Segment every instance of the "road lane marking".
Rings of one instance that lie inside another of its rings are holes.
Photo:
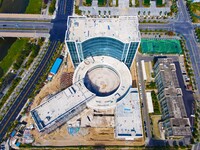
[[[18,108],[22,101],[25,96],[30,89],[30,88],[34,83],[36,79],[39,75],[41,72],[42,71],[44,71],[42,69],[45,65],[43,65],[38,74],[37,73],[35,79],[34,77],[34,82],[32,82],[28,89],[27,91],[26,89],[26,92],[22,98],[20,100],[17,106],[18,107],[15,107],[14,111],[12,111],[11,115],[9,117],[6,121],[2,128],[1,127],[0,134],[2,134],[2,132],[5,128],[5,127],[13,116],[14,112],[15,114],[17,109]],[[54,47],[57,45],[57,41],[56,40],[51,49],[52,50],[57,47]],[[48,55],[48,59],[45,59],[45,63],[44,64],[47,62],[48,62],[48,60],[50,56],[51,55]],[[19,96],[17,99],[20,98]],[[12,107],[11,105],[10,109]],[[5,117],[7,115],[6,113]],[[27,82],[28,83],[30,80]],[[21,96],[21,93],[20,94]]]

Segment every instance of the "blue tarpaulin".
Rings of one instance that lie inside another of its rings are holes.
[[[16,133],[16,130],[14,130],[13,132],[12,130],[11,137],[14,137]]]
[[[20,145],[19,141],[18,143],[17,141],[16,146],[19,147]]]
[[[57,58],[52,67],[50,71],[50,73],[54,74],[54,76],[57,72],[63,60],[61,58]]]

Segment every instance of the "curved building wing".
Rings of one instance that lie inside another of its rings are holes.
[[[117,18],[97,18],[75,17],[69,17],[68,29],[66,33],[66,44],[72,60],[74,67],[77,67],[80,62],[89,57],[98,56],[109,56],[117,59],[125,63],[129,68],[133,61],[135,55],[138,49],[140,41],[140,36],[138,28],[138,22],[137,17],[133,16],[124,16]]]
[[[87,57],[94,56],[101,56],[105,55],[107,56],[111,56],[119,60],[121,60],[121,58],[123,51],[124,47],[124,43],[120,41],[113,38],[107,37],[94,37],[96,38],[89,39],[83,42],[82,45],[82,50],[84,58],[85,60]]]

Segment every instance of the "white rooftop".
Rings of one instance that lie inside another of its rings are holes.
[[[117,103],[115,115],[115,137],[117,138],[129,140],[134,140],[134,138],[139,138],[143,137],[143,132],[141,116],[141,110],[138,91],[136,88],[131,88],[128,93],[122,100]]]
[[[67,30],[68,38],[67,40],[79,42],[81,42],[91,38],[98,37],[110,37],[118,39],[125,43],[128,43],[132,41],[140,41],[140,35],[138,27],[138,20],[137,16],[121,16],[118,18],[97,18],[77,17],[73,17],[71,15],[68,19],[68,28]]]
[[[152,101],[151,92],[146,92],[147,103],[148,107],[148,113],[153,113],[154,111],[153,102]]]
[[[102,109],[106,110],[107,109],[114,108],[116,105],[116,100],[124,96],[132,85],[132,79],[131,74],[127,66],[122,62],[112,57],[106,56],[96,56],[94,57],[90,57],[85,60],[79,64],[79,65],[76,69],[73,78],[73,83],[77,83],[76,82],[85,78],[86,74],[88,71],[93,69],[94,68],[107,66],[108,67],[116,73],[118,77],[113,76],[112,74],[108,75],[108,71],[105,75],[103,72],[96,72],[97,75],[94,74],[94,78],[100,78],[100,80],[97,79],[92,81],[99,83],[97,82],[102,83],[107,85],[108,82],[108,84],[107,88],[111,88],[116,85],[120,84],[119,85],[116,91],[112,94],[108,96],[102,96],[104,97],[98,96],[95,97],[87,103],[87,106],[96,109]],[[117,81],[115,80],[119,80],[120,81]]]
[[[80,80],[80,81],[74,84],[70,87],[60,92],[48,99],[37,107],[32,110],[32,111],[36,111],[39,118],[36,118],[42,121],[45,127],[52,123],[53,122],[65,113],[85,100],[95,96],[95,94],[91,93],[84,85],[82,80]]]

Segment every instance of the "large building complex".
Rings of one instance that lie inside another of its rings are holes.
[[[173,63],[172,59],[168,58],[162,58],[158,59],[154,66],[155,78],[156,84],[158,88],[158,94],[159,102],[161,107],[162,115],[163,125],[165,132],[165,136],[168,138],[173,138],[173,137],[177,138],[191,135],[191,132],[189,118],[187,118],[187,116],[184,105],[182,96],[182,91],[179,85],[178,79],[177,77],[175,64]]]
[[[140,34],[138,28],[138,21],[137,17],[102,18],[70,17],[69,16],[68,24],[68,28],[66,32],[66,40],[67,52],[70,56],[75,70],[73,77],[73,85],[51,97],[30,112],[36,124],[39,131],[45,131],[49,132],[55,129],[59,126],[68,121],[81,112],[86,108],[87,108],[97,111],[115,110],[113,116],[115,116],[115,125],[113,126],[115,131],[115,137],[118,139],[132,140],[143,137],[140,104],[139,98],[137,90],[132,88],[132,77],[129,68],[132,64],[140,43]]]

